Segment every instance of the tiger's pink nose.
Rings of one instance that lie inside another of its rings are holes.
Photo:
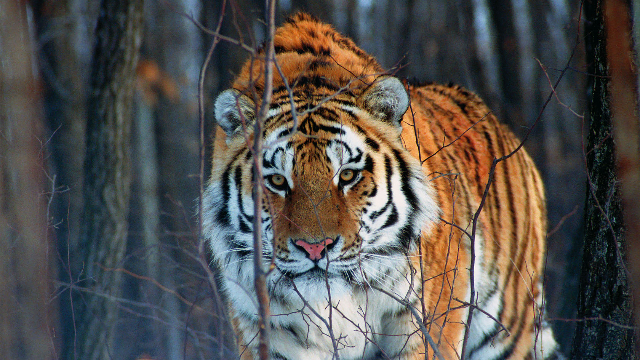
[[[326,238],[326,239],[318,243],[311,244],[303,240],[299,240],[295,241],[295,245],[303,249],[307,253],[310,260],[316,261],[321,259],[324,255],[324,250],[330,246],[334,241],[334,240],[330,238]]]

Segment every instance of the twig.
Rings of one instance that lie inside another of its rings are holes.
[[[221,40],[228,42],[234,45],[240,46],[240,47],[248,52],[253,56],[256,52],[254,48],[246,44],[242,41],[220,34],[220,28],[221,20],[218,24],[218,26],[215,31],[210,30],[203,25],[192,16],[186,13],[182,13],[183,17],[184,16],[194,24],[202,31],[209,35],[214,36],[214,42],[217,42]],[[221,19],[224,15],[224,11],[226,4],[226,0],[223,0],[222,8],[220,14]]]
[[[493,112],[490,111],[487,113],[469,127],[462,133],[452,141],[445,145],[443,140],[443,145],[434,153],[428,156],[425,160],[421,160],[421,164],[427,161],[432,157],[439,153],[442,150],[454,144],[457,140],[461,139],[464,135],[479,123],[484,120]],[[446,132],[445,135],[446,137]]]
[[[218,290],[214,275],[206,259],[205,242],[202,236],[202,210],[205,178],[204,180],[205,154],[205,118],[204,85],[207,70],[214,51],[222,37],[214,35],[213,41],[205,58],[199,75],[198,90],[199,122],[199,172],[198,177],[199,181],[198,216],[197,232],[198,244],[198,254],[196,260],[204,270],[207,276],[207,280],[219,309],[224,309],[224,305],[222,299]],[[219,317],[218,330],[222,340],[224,337],[224,323],[228,323],[227,313],[222,310],[223,316]],[[227,0],[223,0],[215,32],[218,35],[223,21]],[[200,24],[188,15],[184,15],[190,19],[197,25],[202,28]]]
[[[155,279],[145,276],[137,274],[129,270],[122,268],[108,268],[100,264],[95,264],[105,271],[120,272],[130,276],[139,280],[144,280],[150,282],[160,289],[175,296],[182,302],[190,307],[193,307],[205,313],[209,313],[211,315],[217,315],[212,313],[192,302],[180,295],[177,291],[170,289],[163,285]]]
[[[275,31],[275,0],[267,0],[267,38],[264,63],[264,86],[262,100],[254,126],[253,153],[254,184],[260,184],[253,187],[254,210],[253,229],[254,261],[254,278],[256,294],[258,302],[258,317],[259,339],[258,352],[260,360],[269,360],[269,338],[270,322],[269,299],[266,284],[266,275],[262,263],[262,221],[263,189],[262,185],[263,139],[263,126],[266,119],[271,101],[273,84],[273,63],[275,59],[274,41]]]
[[[504,331],[507,333],[507,337],[511,335],[510,331],[497,319],[492,315],[483,309],[474,304],[469,303],[465,301],[455,298],[453,299],[455,300],[462,304],[462,305],[474,308],[482,313],[491,319],[496,323],[502,328],[500,331]]]
[[[494,177],[496,165],[500,162],[506,160],[512,156],[522,148],[537,125],[541,120],[543,114],[547,106],[555,94],[555,91],[568,69],[577,49],[580,34],[577,33],[576,43],[566,64],[553,86],[551,91],[543,105],[535,121],[529,128],[519,145],[511,152],[499,158],[494,158],[489,173],[489,177],[479,206],[473,218],[473,223],[470,241],[471,258],[470,261],[470,298],[472,303],[475,303],[474,297],[476,297],[474,284],[475,246],[475,238],[478,218],[488,195],[488,192]],[[474,307],[470,307],[466,323],[467,329],[464,336],[462,351],[462,356],[464,357],[469,336]]]
[[[331,324],[316,311],[307,301],[297,288],[293,279],[290,279],[292,285],[294,290],[298,295],[302,301],[304,306],[310,310],[326,327],[330,337],[334,350],[334,354],[333,358],[336,360],[340,360],[340,358],[337,350],[338,348],[338,344],[334,334],[332,328]],[[332,306],[329,302],[329,307],[333,307]]]
[[[601,321],[624,329],[633,330],[639,330],[638,326],[624,325],[608,319],[600,317],[588,317],[586,318],[575,319],[555,318],[548,318],[547,321],[575,322],[596,321]]]
[[[432,338],[425,326],[419,312],[405,299],[402,299],[395,295],[381,288],[375,287],[373,288],[385,294],[409,309],[416,320],[416,322],[427,341],[432,348],[436,357],[441,360],[445,360],[443,356],[439,351],[438,347]]]
[[[567,220],[571,217],[576,214],[577,210],[579,209],[579,205],[576,205],[573,210],[562,217],[558,222],[554,228],[547,233],[547,238],[551,237],[553,235],[558,231],[559,231],[562,226],[566,220]]]

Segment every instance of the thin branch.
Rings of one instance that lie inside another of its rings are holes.
[[[475,240],[478,218],[483,208],[492,182],[494,178],[496,165],[500,162],[509,158],[519,151],[524,145],[535,128],[540,121],[545,110],[549,103],[556,93],[557,88],[569,68],[569,66],[575,55],[580,39],[580,32],[576,36],[576,42],[571,54],[557,80],[553,85],[552,89],[544,103],[535,121],[529,128],[519,145],[511,152],[499,158],[494,158],[489,173],[489,177],[479,206],[473,218],[472,229],[470,240],[470,250],[471,254],[470,263],[470,301],[475,304],[474,298],[476,297],[474,284],[475,278],[474,270],[475,262]],[[462,350],[462,354],[464,358],[469,336],[474,307],[470,307],[466,322],[467,330],[464,336]]]
[[[259,339],[258,352],[260,360],[267,360],[269,356],[269,338],[270,322],[269,299],[266,284],[266,274],[263,268],[262,259],[262,228],[263,194],[262,179],[263,145],[262,140],[263,126],[266,119],[271,101],[273,84],[273,65],[275,58],[274,40],[275,32],[275,0],[267,0],[267,38],[264,63],[264,89],[260,106],[254,126],[253,158],[254,184],[261,184],[253,187],[254,210],[253,229],[254,261],[254,278],[256,294],[258,301],[258,319]]]
[[[155,279],[145,276],[137,274],[129,270],[122,268],[111,268],[105,267],[100,264],[96,264],[101,267],[101,269],[105,271],[120,272],[130,276],[139,280],[142,280],[150,282],[163,291],[173,295],[177,298],[183,303],[188,306],[196,308],[201,311],[210,315],[216,316],[216,314],[210,312],[185,298],[176,291],[169,288],[165,286]]]
[[[409,309],[416,320],[416,322],[427,341],[432,348],[436,357],[441,360],[445,360],[443,356],[439,351],[438,347],[429,333],[424,324],[422,318],[420,314],[406,299],[402,299],[395,295],[381,288],[375,287],[373,288],[385,294]]]
[[[491,319],[501,327],[501,331],[506,331],[508,337],[512,334],[510,332],[505,325],[504,325],[497,319],[492,315],[483,309],[474,304],[469,303],[465,301],[455,298],[453,299],[457,301],[460,303],[465,306],[471,307],[479,311]]]
[[[192,16],[186,13],[181,14],[194,24],[202,31],[209,35],[214,36],[214,42],[217,42],[221,40],[228,42],[234,45],[240,46],[240,47],[248,52],[253,56],[256,54],[256,50],[251,46],[246,44],[242,41],[220,34],[220,29],[221,21],[219,21],[218,25],[215,31],[209,29],[203,25],[197,20]],[[224,11],[226,4],[226,0],[223,1],[222,9],[220,13],[220,18],[224,17]]]
[[[331,324],[311,306],[297,288],[293,279],[290,279],[292,285],[294,290],[298,295],[302,301],[305,307],[309,309],[326,327],[330,337],[334,350],[334,354],[333,358],[336,360],[340,359],[337,349],[338,349],[338,343],[333,331]],[[329,305],[331,308],[332,306],[330,303]]]
[[[491,115],[491,111],[487,113],[469,127],[462,133],[452,141],[445,145],[443,140],[443,145],[434,153],[430,155],[424,160],[421,161],[421,163],[424,163],[437,154],[442,150],[452,145],[458,140],[460,139],[469,131],[476,125],[485,119],[490,113]]]
[[[202,233],[203,199],[205,178],[205,118],[204,84],[208,67],[212,58],[213,53],[219,42],[223,37],[214,35],[213,41],[205,58],[199,75],[198,90],[199,126],[199,174],[198,172],[199,186],[197,236],[199,240],[197,244],[198,248],[198,254],[194,257],[196,261],[206,273],[208,283],[212,291],[216,303],[219,309],[224,309],[224,305],[218,289],[214,274],[209,265],[206,257],[205,242]],[[218,317],[218,331],[221,341],[224,339],[225,325],[229,323],[228,315],[226,311],[220,311],[222,315]],[[216,28],[215,33],[219,35],[223,20],[227,1],[223,0]],[[191,20],[195,24],[202,29],[203,27],[189,15],[184,12],[184,16]],[[215,136],[215,126],[212,134]],[[223,347],[220,347],[220,351],[223,352]]]
[[[547,233],[547,238],[551,237],[553,235],[560,230],[560,229],[564,223],[564,222],[577,213],[577,212],[580,207],[579,205],[576,205],[573,210],[562,217],[558,222],[554,228]]]
[[[547,321],[575,322],[596,321],[601,321],[623,329],[634,330],[638,331],[639,327],[638,326],[634,326],[621,324],[606,318],[598,317],[588,317],[586,318],[575,319],[555,318],[548,318]]]

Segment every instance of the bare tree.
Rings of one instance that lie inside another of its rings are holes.
[[[588,187],[585,220],[586,224],[578,306],[578,323],[572,353],[573,359],[631,359],[635,357],[634,333],[629,273],[625,261],[626,248],[620,188],[616,174],[616,149],[612,135],[613,128],[610,98],[609,60],[607,54],[607,32],[613,29],[605,27],[604,5],[606,1],[585,1],[585,14],[586,20],[585,37],[589,67],[591,94],[589,104],[589,129],[588,142],[585,153],[588,170]]]
[[[610,78],[610,104],[614,138],[616,142],[616,175],[620,182],[620,193],[625,229],[625,236],[628,270],[634,299],[633,314],[633,322],[636,327],[635,332],[635,348],[636,354],[640,353],[640,343],[638,327],[640,323],[640,264],[636,259],[640,259],[640,200],[640,142],[640,124],[638,118],[638,90],[637,85],[638,73],[633,64],[637,61],[633,54],[631,31],[632,29],[631,10],[628,2],[619,0],[607,0],[605,4],[605,21],[607,50]],[[634,9],[636,14],[640,14],[639,9]]]
[[[91,58],[90,45],[93,40],[93,26],[97,17],[96,11],[100,2],[87,2],[83,0],[43,0],[32,2],[35,26],[34,33],[37,37],[38,70],[41,74],[46,122],[50,134],[47,149],[50,154],[47,163],[55,180],[52,199],[49,205],[50,219],[56,239],[59,279],[66,284],[72,283],[74,277],[70,271],[75,259],[69,250],[75,247],[80,229],[80,215],[83,209],[82,202],[82,176],[85,147],[84,131],[86,126],[86,105],[89,68]],[[59,322],[56,338],[63,347],[67,340],[74,338],[73,311],[70,287],[58,283],[57,292],[53,300],[59,308]]]
[[[105,1],[101,3],[100,16],[98,20],[90,84],[91,90],[88,103],[87,144],[84,173],[84,210],[77,253],[82,260],[78,274],[88,281],[84,284],[89,289],[76,304],[81,305],[76,313],[77,338],[70,339],[74,342],[67,345],[66,358],[105,359],[112,357],[113,328],[118,316],[118,306],[114,300],[120,293],[121,280],[116,268],[120,266],[125,254],[127,235],[127,223],[130,188],[130,153],[129,149],[134,76],[142,32],[142,0],[122,1]]]
[[[32,70],[36,60],[33,55],[34,43],[29,29],[28,10],[26,2],[9,1],[0,4],[0,117],[0,302],[0,357],[4,359],[53,359],[55,352],[53,329],[56,318],[55,307],[50,307],[51,281],[56,276],[52,273],[46,208],[44,156],[46,152],[43,124],[42,102],[37,85],[39,80]]]

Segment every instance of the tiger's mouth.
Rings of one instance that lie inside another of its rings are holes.
[[[327,291],[340,293],[356,285],[360,284],[355,278],[353,271],[344,271],[332,272],[316,264],[315,266],[303,272],[298,273],[289,271],[282,272],[287,281],[283,284],[285,288],[291,288],[302,296],[308,300],[318,296],[322,298],[326,297]]]
[[[300,272],[296,272],[291,270],[281,270],[284,275],[292,279],[301,278],[306,278],[310,280],[322,280],[330,278],[339,277],[341,274],[335,274],[329,271],[325,268],[321,268],[317,263],[313,267],[305,271]]]
[[[351,254],[353,249],[349,250],[344,250],[345,238],[341,235],[335,235],[330,237],[326,236],[321,240],[317,239],[313,242],[309,239],[293,238],[287,239],[289,252],[279,254],[282,256],[276,256],[275,263],[280,275],[298,284],[305,282],[312,285],[312,287],[319,288],[328,285],[332,287],[336,286],[343,287],[355,283],[361,270],[360,265],[360,257]]]

